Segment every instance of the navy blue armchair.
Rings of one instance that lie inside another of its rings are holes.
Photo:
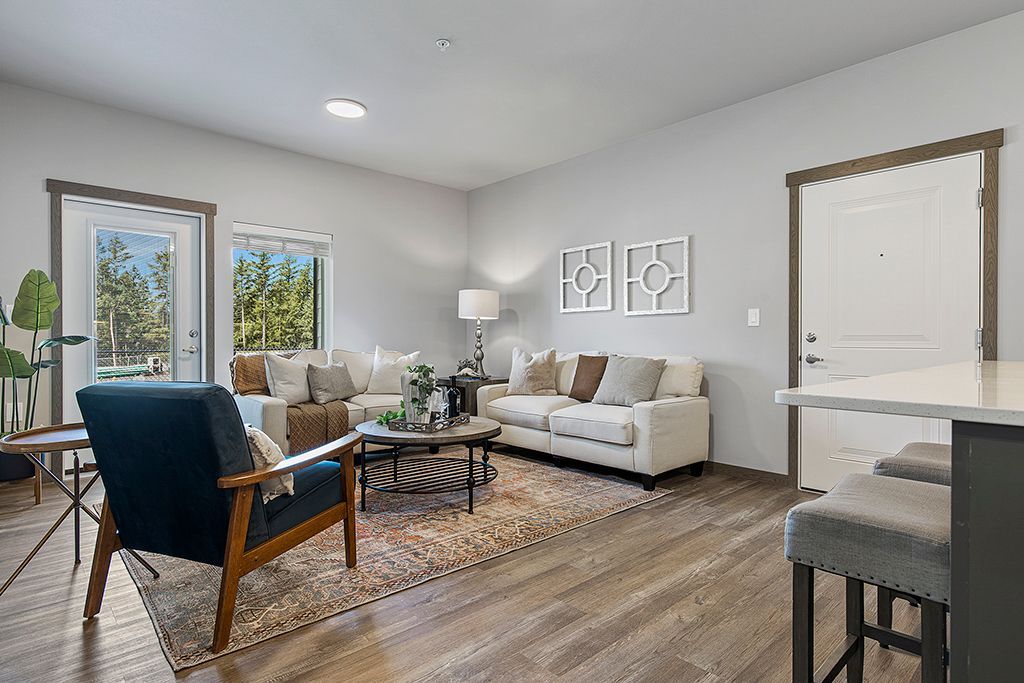
[[[342,520],[347,566],[356,566],[353,450],[362,437],[355,433],[302,454],[297,454],[272,467],[255,470],[241,418],[230,394],[219,385],[201,383],[114,382],[90,385],[76,395],[106,491],[83,617],[92,618],[99,612],[112,554],[121,548],[156,553],[223,567],[212,651],[219,652],[228,645],[239,578]],[[283,495],[263,504],[260,482],[289,473],[295,474],[294,495]]]

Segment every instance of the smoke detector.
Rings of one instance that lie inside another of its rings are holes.
[[[451,45],[451,40],[444,38],[440,38],[435,41],[435,44],[442,53],[446,52]]]

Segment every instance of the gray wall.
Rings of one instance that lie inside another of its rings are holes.
[[[227,366],[232,350],[231,222],[240,221],[333,233],[335,250],[334,343],[344,348],[372,350],[375,343],[401,350],[423,349],[423,358],[447,369],[464,353],[464,322],[456,320],[456,292],[463,285],[467,245],[465,192],[304,156],[131,113],[0,82],[0,293],[11,304],[23,274],[32,267],[49,271],[49,196],[43,188],[47,177],[216,203],[216,349],[217,381],[229,383]]]
[[[1004,18],[656,131],[640,138],[470,192],[468,285],[498,288],[503,294],[501,320],[485,324],[489,371],[506,371],[514,343],[534,350],[552,345],[563,350],[600,349],[623,352],[696,354],[705,361],[713,408],[713,460],[775,472],[787,471],[785,409],[772,403],[773,390],[787,385],[788,194],[783,182],[786,172],[1001,127],[1008,133],[1001,157],[999,346],[1002,359],[1024,359],[1024,311],[1018,301],[1024,275],[1018,265],[1024,256],[1024,156],[1019,143],[1024,107],[1024,12]],[[625,319],[621,294],[621,248],[626,243],[691,234],[691,314]],[[558,313],[558,249],[605,240],[615,240],[615,310],[605,313]],[[746,308],[761,308],[761,327],[746,328]]]

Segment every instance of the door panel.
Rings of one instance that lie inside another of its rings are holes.
[[[979,358],[975,332],[980,323],[980,247],[981,215],[976,195],[981,183],[981,153],[801,187],[801,385],[817,384]],[[910,441],[949,441],[949,424],[930,419],[853,413],[816,409],[800,409],[800,486],[812,490],[828,490],[848,472],[869,472],[875,459],[896,453]],[[808,362],[808,353],[821,359]]]

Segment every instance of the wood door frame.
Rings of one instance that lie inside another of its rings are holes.
[[[982,194],[982,318],[983,334],[982,357],[993,361],[997,356],[998,192],[998,152],[1004,141],[1004,130],[1000,128],[980,133],[863,157],[789,173],[785,177],[789,191],[789,363],[789,387],[798,387],[800,366],[800,241],[801,187],[808,184],[885,170],[977,152],[983,152],[982,182],[984,190]],[[798,487],[799,423],[799,408],[791,406],[788,410],[788,481]]]
[[[159,209],[204,215],[201,274],[203,291],[205,377],[208,382],[215,376],[214,339],[214,228],[217,205],[212,203],[53,179],[46,179],[46,190],[50,195],[50,231],[51,251],[50,256],[51,280],[55,283],[59,297],[63,298],[62,226],[64,197],[82,197]],[[63,419],[63,368],[59,365],[50,371],[51,383],[51,424],[59,424]],[[54,315],[52,328],[54,336],[62,336],[62,309],[58,308]],[[52,347],[52,357],[59,360],[62,356],[62,346]],[[61,458],[63,454],[54,454],[50,456]]]

